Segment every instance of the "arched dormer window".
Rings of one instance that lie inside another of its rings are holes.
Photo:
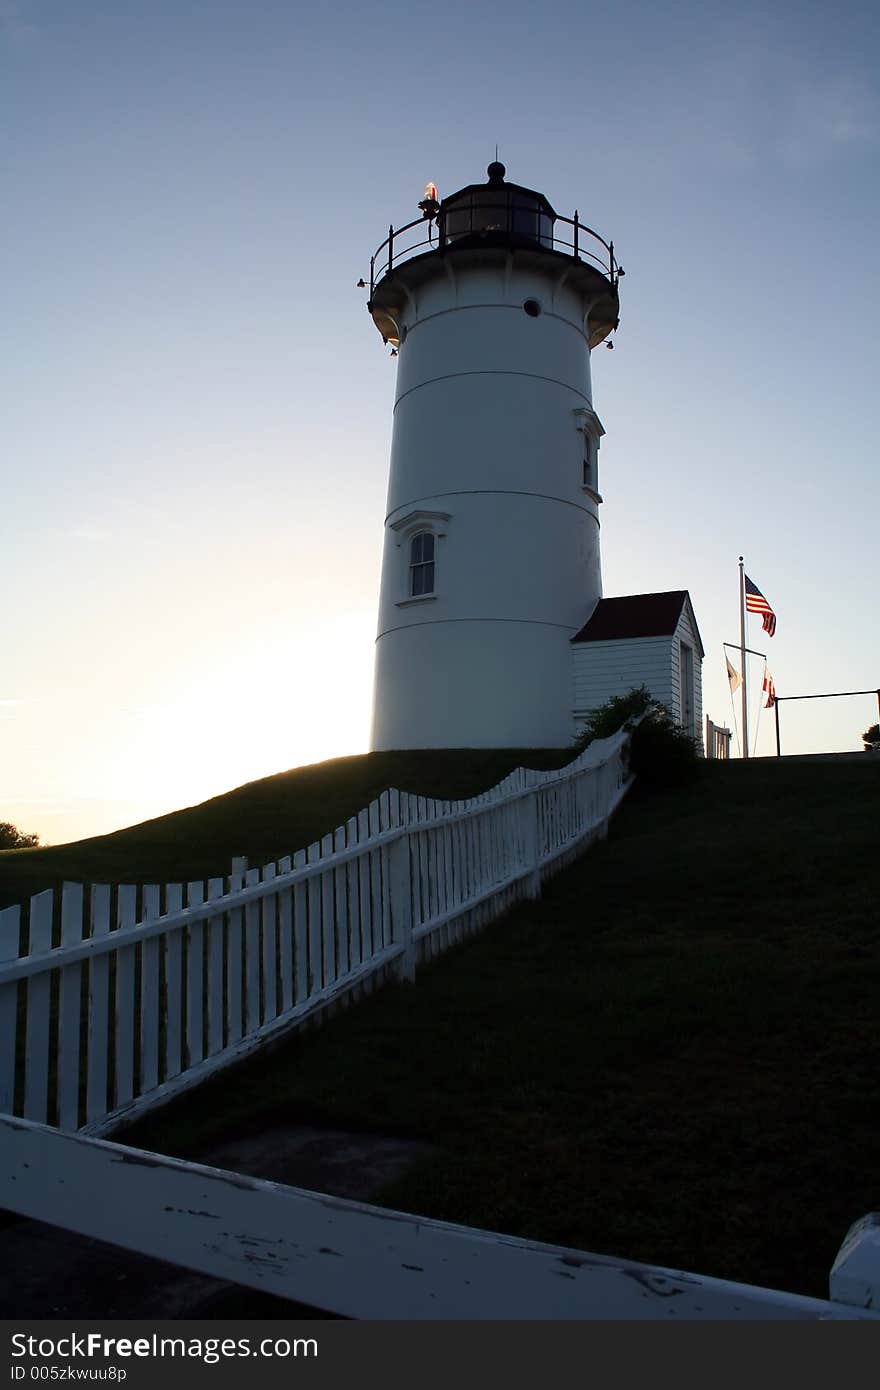
[[[397,534],[396,544],[400,550],[398,607],[435,601],[439,598],[437,566],[445,564],[442,551],[450,518],[450,513],[421,509],[416,509],[398,517],[388,523],[392,532]]]
[[[420,597],[433,594],[435,575],[435,534],[431,531],[419,531],[410,541],[409,583],[408,589],[410,597]]]

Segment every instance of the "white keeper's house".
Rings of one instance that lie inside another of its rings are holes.
[[[689,734],[698,738],[702,725],[702,704],[700,666],[704,651],[688,591],[664,592],[600,599],[583,628],[572,638],[575,724],[579,729],[588,713],[612,697],[645,684],[657,700],[666,705]]]
[[[620,268],[612,244],[579,221],[557,213],[543,194],[506,181],[504,165],[491,163],[486,183],[470,185],[440,201],[432,184],[425,191],[418,219],[390,233],[371,261],[369,312],[398,362],[379,610],[371,746],[375,749],[458,747],[560,747],[570,743],[586,713],[610,697],[645,683],[700,740],[702,644],[687,591],[602,598],[598,445],[605,432],[593,404],[589,353],[607,341],[618,325]]]

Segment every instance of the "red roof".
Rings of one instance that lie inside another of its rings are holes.
[[[587,623],[571,640],[575,642],[610,641],[672,635],[676,630],[684,605],[688,605],[694,629],[702,651],[702,645],[688,591],[663,592],[601,599]]]

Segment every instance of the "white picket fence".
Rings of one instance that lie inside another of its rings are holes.
[[[103,1135],[340,1001],[348,1001],[391,974],[411,981],[419,961],[431,958],[509,908],[516,900],[539,895],[542,880],[578,855],[588,842],[606,833],[608,821],[630,785],[626,756],[629,734],[624,731],[595,743],[563,770],[542,773],[519,768],[491,790],[465,801],[441,802],[389,790],[321,841],[258,870],[236,860],[229,878],[161,886],[65,884],[58,902],[52,889],[34,896],[28,907],[0,910],[0,1111],[67,1130]]]

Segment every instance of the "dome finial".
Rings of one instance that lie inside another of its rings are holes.
[[[487,167],[488,180],[490,185],[497,185],[503,182],[506,171],[505,166],[497,159],[497,144],[496,147],[496,159]]]

